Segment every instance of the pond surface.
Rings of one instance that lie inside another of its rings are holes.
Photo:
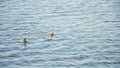
[[[0,68],[120,68],[120,0],[0,0]],[[46,41],[47,39],[45,35],[45,32],[54,32],[55,34],[52,41]],[[20,39],[24,39],[22,38],[27,38],[28,42],[24,45],[24,43],[17,43],[16,40]]]

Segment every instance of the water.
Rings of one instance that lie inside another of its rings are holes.
[[[120,1],[118,0],[65,0],[0,0],[0,68],[120,68],[120,11]],[[55,35],[53,39],[53,41],[46,41],[45,31],[46,32],[48,32],[51,31],[55,33]],[[20,39],[24,39],[22,38],[27,38],[29,42],[24,47],[24,43],[17,43],[16,40]]]

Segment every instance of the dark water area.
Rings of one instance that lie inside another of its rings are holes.
[[[120,0],[0,0],[0,68],[120,68]],[[47,41],[46,39],[45,32],[48,32],[51,31],[55,33],[55,36],[54,36],[52,41]],[[17,43],[16,40],[20,39],[24,39],[22,38],[27,38],[28,42],[24,45],[24,43]]]

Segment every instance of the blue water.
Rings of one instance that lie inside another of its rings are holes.
[[[0,68],[120,68],[120,0],[0,0]],[[52,41],[46,41],[45,31],[46,32],[50,32],[48,31],[56,33],[55,34]],[[29,42],[24,45],[24,43],[17,43],[16,40],[20,39],[24,39],[22,38],[27,38]]]

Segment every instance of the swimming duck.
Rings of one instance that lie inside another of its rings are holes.
[[[52,38],[55,34],[52,32],[46,32],[46,36],[49,37],[48,40],[52,40]]]
[[[23,43],[27,43],[27,38],[23,38],[25,39],[18,40],[15,42]]]

